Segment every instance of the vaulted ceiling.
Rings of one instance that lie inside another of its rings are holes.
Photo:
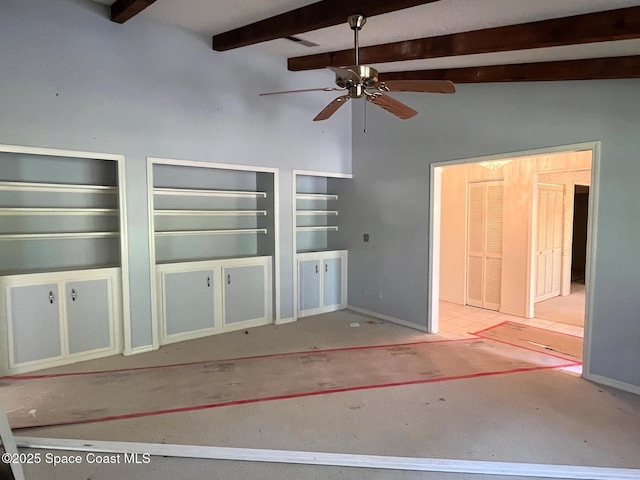
[[[289,70],[295,71],[353,64],[353,34],[346,23],[346,16],[356,13],[367,16],[367,22],[360,34],[360,62],[373,66],[381,72],[380,79],[448,79],[457,83],[478,82],[640,78],[640,0],[321,0],[254,0],[241,2],[236,0],[95,0],[111,7],[111,19],[134,29],[138,18],[146,16],[212,37],[213,49],[221,52],[250,45],[286,58]],[[285,38],[293,36],[303,42],[296,42]]]

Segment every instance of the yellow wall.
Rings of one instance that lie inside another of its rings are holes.
[[[573,203],[573,183],[584,184],[584,173],[558,176],[556,172],[571,170],[587,170],[591,168],[592,151],[517,158],[498,170],[492,171],[477,164],[469,164],[446,167],[442,169],[441,200],[440,299],[461,304],[465,303],[466,232],[467,184],[471,182],[504,180],[504,212],[502,275],[501,312],[526,317],[531,316],[529,288],[531,258],[532,218],[536,173],[548,183],[564,183]],[[570,252],[571,245],[569,240],[568,247]]]

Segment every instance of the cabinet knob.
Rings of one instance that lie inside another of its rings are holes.
[[[76,291],[75,289],[72,289],[71,294],[72,301],[75,301],[77,296]]]
[[[227,284],[230,285],[231,283],[231,275],[229,274],[227,274]]]
[[[323,271],[328,272],[328,264],[325,264],[325,270]]]
[[[50,304],[53,304],[54,302],[55,297],[53,291],[50,290],[49,293],[49,300]]]
[[[320,272],[319,271],[318,265],[315,265],[315,272],[316,274]]]
[[[211,277],[207,276],[207,287],[210,287],[210,278]]]

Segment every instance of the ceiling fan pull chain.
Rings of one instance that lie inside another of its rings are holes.
[[[366,133],[367,133],[367,101],[364,102],[364,127],[363,132]]]

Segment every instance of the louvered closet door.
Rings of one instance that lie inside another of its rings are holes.
[[[564,187],[560,185],[545,185],[539,184],[537,188],[537,231],[536,254],[536,292],[535,303],[560,295],[561,282],[562,247],[563,225],[563,209]]]
[[[500,306],[501,288],[502,244],[503,222],[503,182],[480,182],[469,184],[468,204],[467,273],[467,304],[473,306],[494,310],[498,310]]]

